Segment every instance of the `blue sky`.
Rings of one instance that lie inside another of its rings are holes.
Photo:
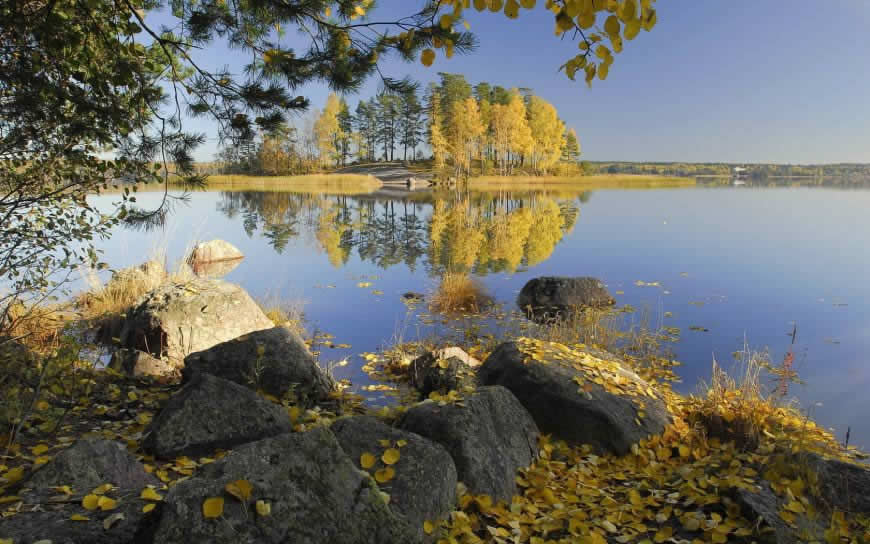
[[[436,79],[439,71],[462,73],[472,83],[484,81],[505,86],[529,87],[555,105],[568,126],[574,127],[580,136],[584,160],[801,163],[870,162],[870,1],[860,0],[775,0],[657,0],[658,23],[652,32],[643,32],[618,55],[606,82],[596,81],[590,90],[583,83],[572,82],[556,69],[576,52],[576,44],[554,36],[552,15],[543,8],[544,0],[537,1],[540,6],[512,21],[499,14],[467,12],[481,45],[475,53],[448,60],[440,57],[431,68],[388,59],[381,64],[384,73],[395,77],[410,76],[424,83]],[[246,57],[217,43],[196,54],[199,61],[210,67],[228,66],[238,70]],[[410,13],[420,3],[410,0],[382,0],[376,13],[384,16]],[[329,89],[314,83],[299,90],[317,107],[323,104]],[[377,91],[377,80],[372,79],[358,96],[348,96],[352,109],[360,96],[367,98]],[[217,143],[212,139],[196,155],[197,160],[212,160]],[[213,135],[213,126],[200,120],[187,125]],[[301,37],[291,32],[286,40],[298,44]]]

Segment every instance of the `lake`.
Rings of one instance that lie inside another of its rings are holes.
[[[212,191],[192,193],[189,202],[177,205],[162,230],[148,232],[119,228],[110,240],[100,242],[104,259],[115,269],[143,262],[158,248],[165,248],[170,263],[180,260],[195,241],[222,238],[241,248],[247,258],[224,279],[241,285],[256,298],[303,302],[308,332],[333,334],[332,342],[352,347],[322,347],[321,363],[347,359],[348,365],[335,369],[336,377],[351,379],[355,389],[369,383],[360,354],[384,347],[399,337],[411,340],[431,334],[433,325],[422,308],[410,309],[400,298],[405,291],[432,292],[444,270],[470,270],[506,308],[512,308],[517,294],[528,279],[544,275],[596,276],[605,282],[619,304],[647,310],[655,321],[680,329],[680,340],[673,346],[682,380],[674,389],[695,393],[709,376],[713,357],[728,370],[745,339],[753,348],[769,348],[772,362],[782,362],[796,324],[795,367],[805,384],[790,386],[789,395],[797,398],[802,410],[842,438],[851,427],[851,444],[870,447],[870,422],[863,417],[870,405],[870,253],[865,245],[870,228],[870,189],[715,187],[698,188],[574,190],[568,187],[447,193],[337,194],[284,191]],[[139,193],[139,205],[157,206],[162,193]],[[104,207],[117,200],[117,196],[93,197]],[[382,402],[382,393],[367,393],[374,403]]]

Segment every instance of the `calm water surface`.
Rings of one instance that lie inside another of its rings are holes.
[[[350,360],[335,373],[359,386],[368,383],[359,354],[388,345],[398,332],[408,340],[427,334],[427,327],[399,300],[403,291],[431,291],[444,270],[469,269],[509,308],[525,281],[539,275],[590,275],[603,279],[620,304],[649,309],[667,325],[681,329],[681,340],[673,347],[680,362],[681,391],[694,393],[709,376],[713,356],[727,368],[745,338],[753,348],[769,348],[773,362],[781,361],[791,341],[788,335],[797,324],[796,367],[805,385],[794,385],[790,391],[808,413],[842,437],[850,426],[854,445],[870,446],[870,259],[866,244],[870,226],[870,190],[843,190],[819,188],[698,188],[635,190],[476,192],[460,196],[425,193],[399,197],[376,194],[351,196],[292,192],[197,192],[187,205],[179,205],[163,230],[147,232],[119,229],[111,240],[102,242],[105,260],[117,269],[147,260],[154,247],[166,246],[170,263],[181,258],[195,240],[222,238],[241,248],[247,258],[224,279],[240,284],[258,299],[304,300],[308,329],[332,333],[335,343],[351,344],[351,349],[323,349],[322,361]],[[160,194],[144,192],[138,199],[143,206],[159,203]],[[102,196],[97,199],[107,206],[117,197]]]

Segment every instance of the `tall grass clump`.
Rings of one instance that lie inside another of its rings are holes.
[[[468,313],[475,314],[484,311],[492,305],[493,299],[486,291],[485,287],[477,280],[464,273],[447,272],[443,275],[437,288],[430,298],[430,310],[437,313],[449,314]]]
[[[285,326],[297,333],[301,338],[305,338],[308,334],[305,328],[305,318],[304,311],[305,301],[301,300],[293,300],[281,299],[277,297],[267,297],[256,301],[265,315],[277,326]]]

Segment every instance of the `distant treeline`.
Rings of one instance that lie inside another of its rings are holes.
[[[617,174],[645,174],[687,177],[710,176],[730,177],[735,175],[735,168],[745,169],[741,175],[750,179],[759,180],[774,178],[808,178],[821,180],[825,178],[838,178],[847,182],[854,181],[864,181],[870,179],[870,164],[841,163],[837,164],[813,165],[767,164],[704,163],[662,162],[607,162],[583,161],[583,169],[585,173]]]

